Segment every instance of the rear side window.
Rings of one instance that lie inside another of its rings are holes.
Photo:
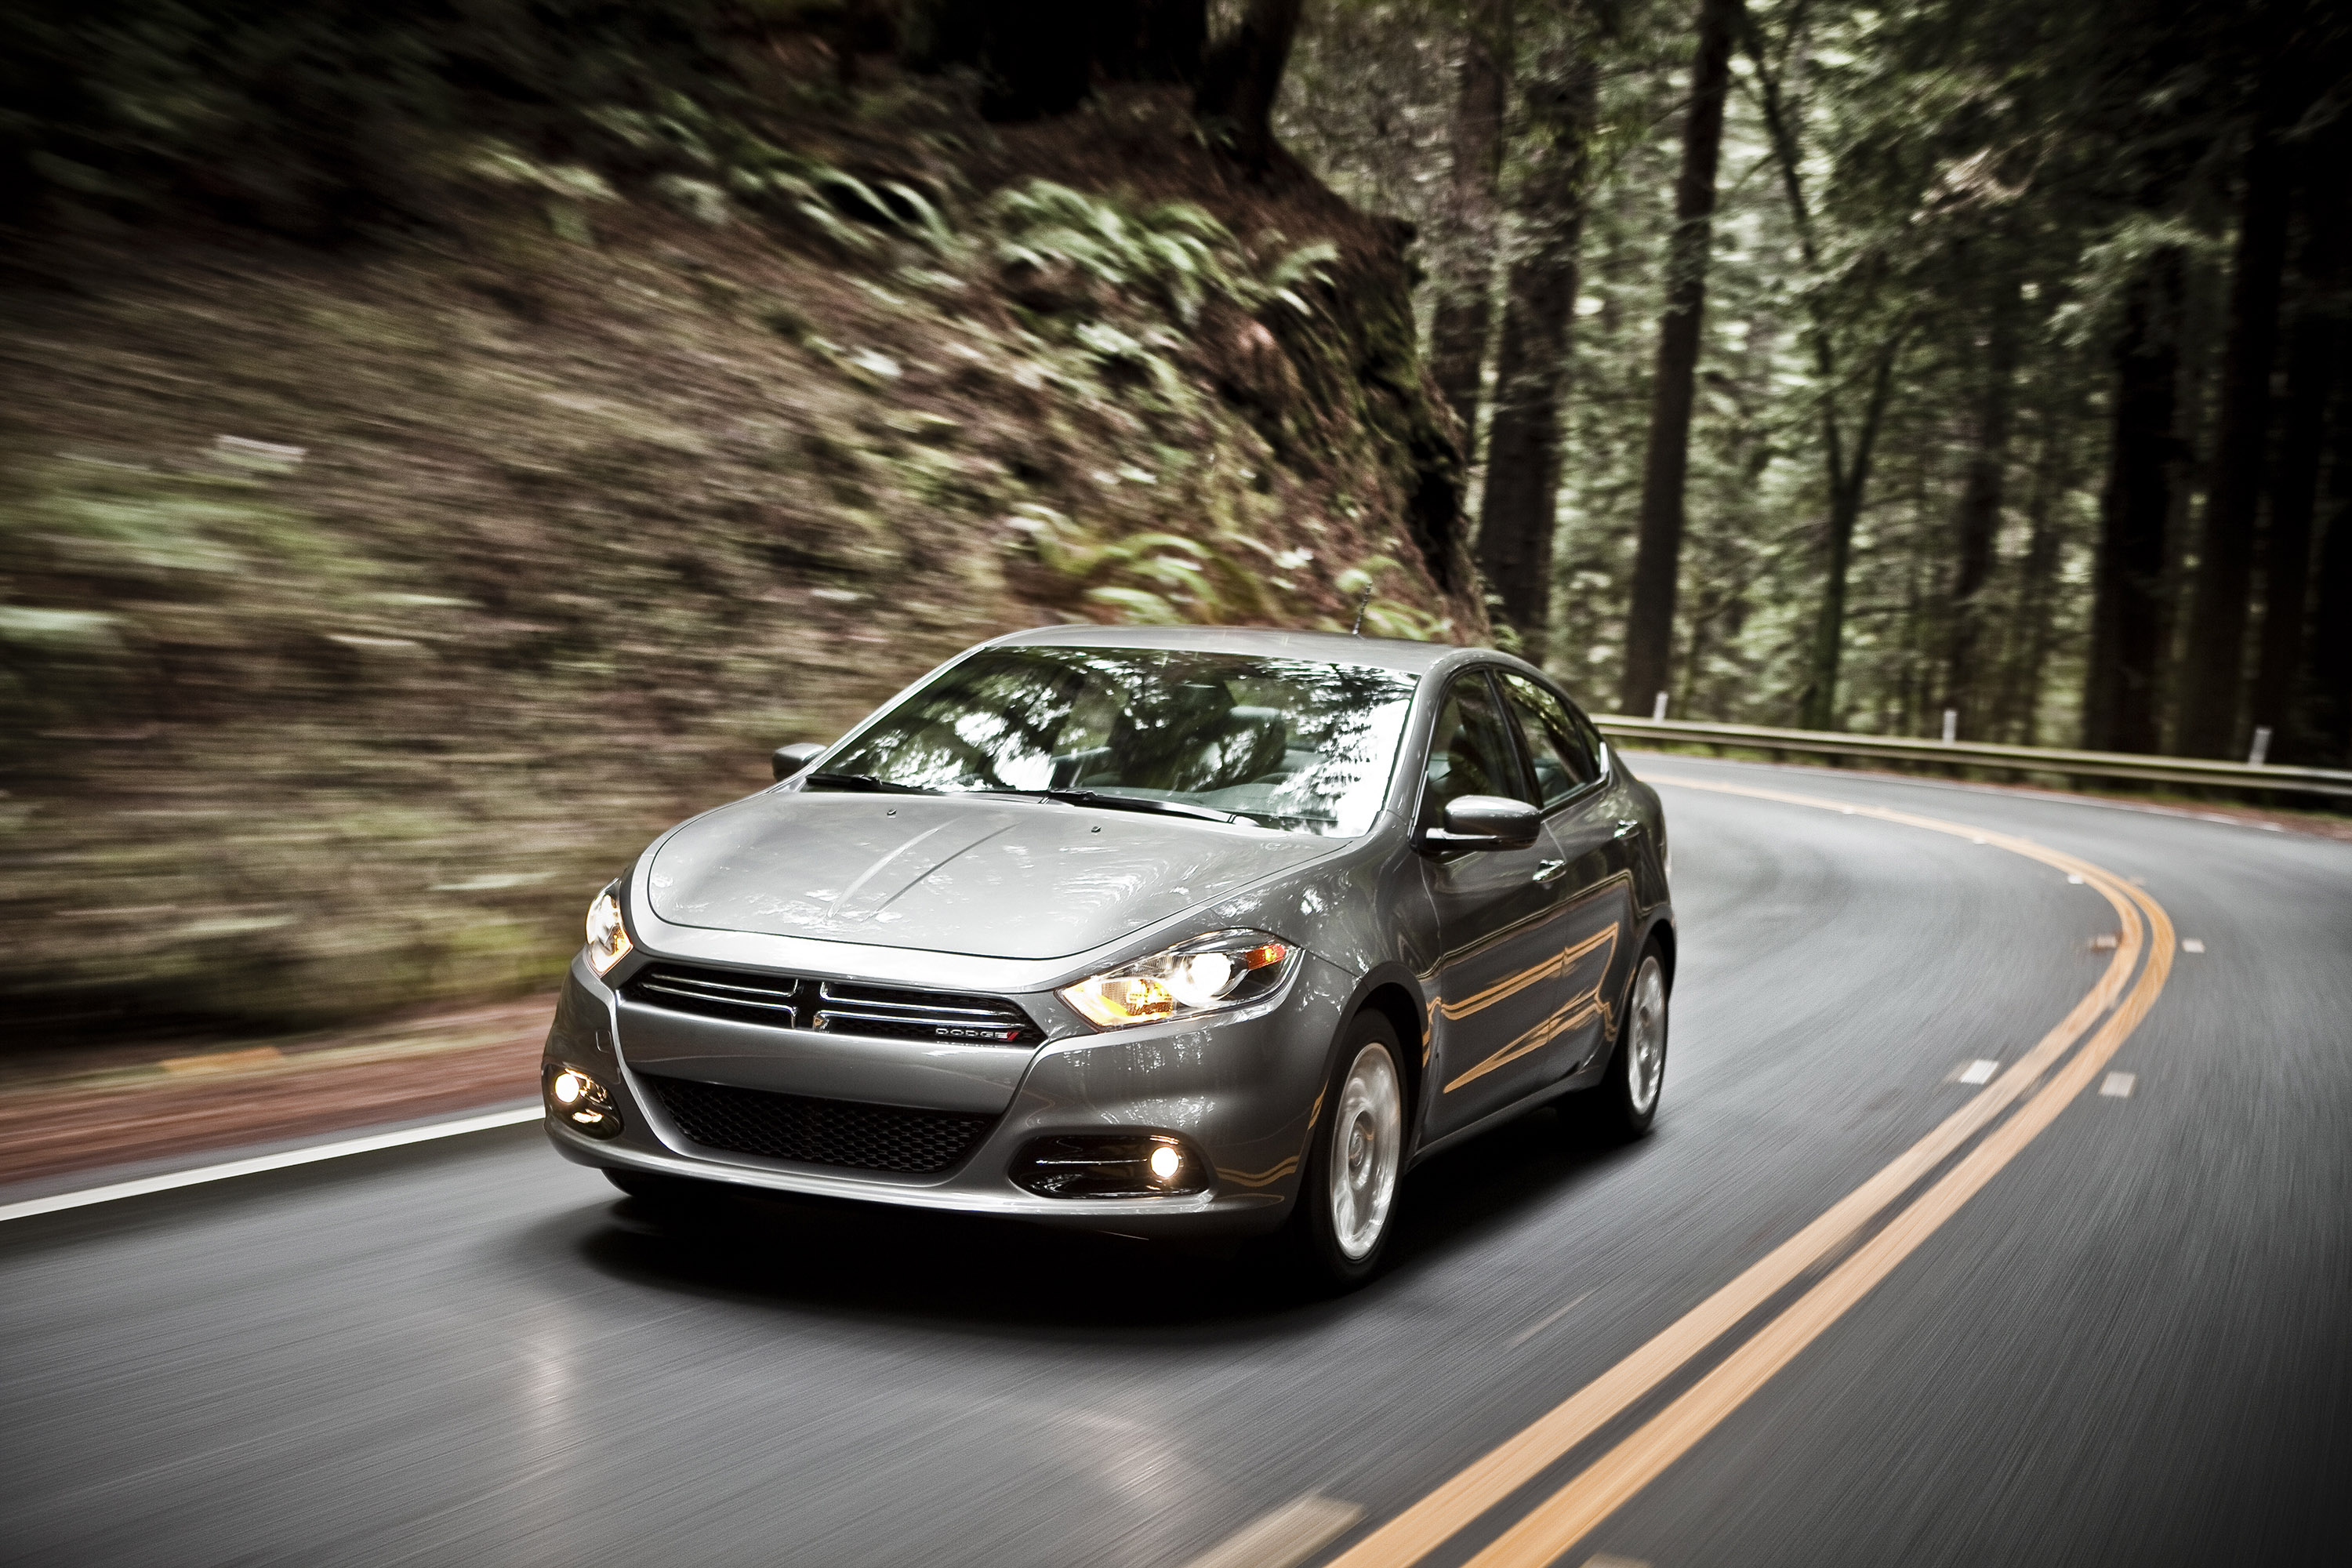
[[[1517,800],[1530,800],[1505,723],[1483,673],[1458,679],[1449,694],[1433,734],[1426,773],[1427,812],[1435,816],[1452,801],[1471,795],[1496,795]]]
[[[1584,726],[1579,724],[1556,695],[1517,676],[1506,673],[1500,682],[1526,741],[1542,805],[1546,809],[1565,800],[1599,778],[1599,762]]]

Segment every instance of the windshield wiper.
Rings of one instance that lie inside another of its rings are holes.
[[[1049,799],[1073,805],[1181,816],[1202,820],[1255,825],[1249,817],[1229,811],[1151,797],[1118,795],[1084,789],[1046,789],[1029,793]]]
[[[809,775],[808,784],[824,788],[880,793],[931,794],[936,792],[925,788],[889,782],[867,773],[829,772],[818,772]]]

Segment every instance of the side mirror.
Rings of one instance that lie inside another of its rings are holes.
[[[1423,834],[1423,843],[1434,847],[1467,849],[1517,849],[1534,844],[1541,826],[1541,814],[1536,806],[1521,801],[1500,796],[1471,795],[1459,797],[1445,805],[1442,827]]]
[[[774,779],[781,781],[799,772],[826,749],[824,745],[814,742],[799,742],[777,748],[771,755]]]

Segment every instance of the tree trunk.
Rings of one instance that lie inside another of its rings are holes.
[[[1979,602],[1990,576],[2005,484],[2019,345],[2017,313],[2021,303],[2015,279],[2002,274],[1989,307],[1984,374],[1974,420],[1973,443],[1955,521],[1957,557],[1950,607],[1951,619],[1943,675],[1943,707],[1959,710],[1962,734],[1973,738],[1986,731],[1978,685],[1979,646],[1982,637],[1984,615]]]
[[[2312,633],[2305,650],[2303,686],[2308,699],[2306,713],[2321,765],[2352,767],[2352,382],[2336,397],[2330,438],[2326,528],[2320,552]]]
[[[1465,466],[1475,461],[1477,418],[1486,344],[1492,321],[1492,289],[1506,102],[1510,77],[1513,19],[1511,0],[1478,0],[1466,28],[1457,100],[1452,124],[1452,175],[1450,208],[1432,329],[1431,369],[1438,388],[1462,426]]]
[[[2063,499],[2074,490],[2076,428],[2064,404],[2069,388],[2060,383],[2043,384],[2035,420],[2039,438],[2031,488],[2024,509],[2029,526],[2028,544],[2020,576],[2014,613],[2003,646],[1999,695],[1993,710],[1994,738],[2015,743],[2036,744],[2043,679],[2054,634],[2053,608],[2063,537],[2059,513]]]
[[[1518,632],[1525,657],[1540,663],[1546,652],[1551,558],[1560,459],[1559,400],[1568,367],[1589,163],[1589,139],[1597,107],[1597,73],[1580,58],[1551,73],[1531,91],[1528,168],[1520,192],[1515,251],[1507,271],[1507,297],[1478,544],[1478,563],[1490,589],[1500,596],[1501,619]]]
[[[1271,118],[1303,10],[1304,0],[1250,0],[1246,15],[1232,35],[1213,46],[1203,63],[1195,111],[1204,121],[1218,121],[1234,155],[1252,168],[1264,168],[1275,151]]]
[[[1676,225],[1669,248],[1665,310],[1661,318],[1640,511],[1639,536],[1628,616],[1620,712],[1647,713],[1656,693],[1666,689],[1685,511],[1688,440],[1694,408],[1696,369],[1700,348],[1733,26],[1741,0],[1700,0],[1682,162],[1675,195]]]
[[[2236,754],[2255,532],[2261,498],[2289,205],[2289,186],[2282,153],[2269,128],[2258,126],[2243,163],[2244,191],[2232,278],[2227,346],[2219,401],[2219,432],[2192,598],[2189,638],[2182,668],[2179,750],[2189,755],[2226,756]]]
[[[2312,524],[2330,398],[2342,377],[2341,357],[2346,346],[2342,320],[2344,204],[2337,183],[2345,138],[2337,137],[2329,157],[2307,161],[2307,216],[2302,262],[2304,294],[2289,351],[2282,433],[2273,475],[2257,673],[2250,699],[2251,721],[2273,730],[2273,757],[2284,762],[2300,753],[2296,677],[2300,674],[2310,577]]]
[[[1196,84],[1200,77],[1206,40],[1206,0],[1091,0],[1095,62],[1108,80]]]
[[[2172,508],[2171,478],[2178,439],[2174,432],[2186,280],[2180,252],[2166,248],[2146,261],[2127,291],[2124,323],[2115,349],[2116,377],[2109,473],[2101,500],[2101,531],[2094,570],[2093,617],[2084,700],[2083,743],[2087,749],[2152,753],[2160,748],[2160,684],[2166,644],[2165,596],[2166,531]]]
[[[1864,504],[1874,447],[1893,388],[1893,372],[1902,342],[1899,334],[1889,338],[1879,350],[1869,396],[1850,466],[1843,462],[1833,407],[1828,387],[1823,390],[1824,459],[1831,477],[1831,508],[1825,553],[1824,585],[1811,641],[1807,684],[1803,693],[1801,728],[1824,731],[1834,728],[1853,534]]]

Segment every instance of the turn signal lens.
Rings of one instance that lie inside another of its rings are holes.
[[[593,969],[600,976],[608,972],[633,949],[625,929],[616,894],[617,882],[607,887],[593,903],[585,920],[586,953]]]
[[[1108,1028],[1178,1019],[1246,1005],[1275,991],[1287,969],[1294,951],[1288,944],[1262,933],[1244,931],[1215,933],[1062,989],[1057,994],[1097,1027]]]

